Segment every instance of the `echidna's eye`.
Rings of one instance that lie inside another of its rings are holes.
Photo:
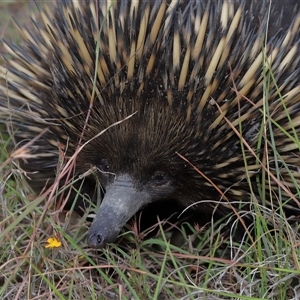
[[[105,188],[106,187],[108,183],[113,181],[114,176],[112,168],[111,168],[108,160],[106,159],[100,159],[97,163],[96,167],[98,172],[97,173],[98,179],[103,187]]]
[[[156,185],[160,185],[164,184],[169,181],[169,176],[165,172],[159,171],[157,171],[152,174],[151,179],[152,183],[154,183]]]
[[[100,159],[98,163],[97,164],[97,168],[101,173],[112,172],[111,168],[110,167],[109,161],[106,159]]]

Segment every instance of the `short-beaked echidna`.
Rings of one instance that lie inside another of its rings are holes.
[[[84,178],[83,191],[92,194],[99,182],[105,193],[101,206],[88,234],[88,244],[93,247],[101,247],[114,240],[125,223],[143,206],[162,199],[172,199],[204,213],[223,212],[255,199],[263,205],[276,209],[282,201],[286,201],[284,210],[298,209],[300,174],[299,144],[300,120],[300,26],[299,5],[292,1],[231,1],[227,0],[205,1],[201,0],[111,1],[57,1],[55,11],[41,10],[40,16],[43,24],[34,21],[34,28],[29,31],[20,27],[23,40],[22,46],[4,43],[10,57],[0,69],[2,78],[0,102],[1,122],[6,123],[17,146],[27,144],[33,157],[19,163],[31,179],[32,186],[38,191],[47,183],[53,183],[60,154],[67,160],[82,146],[77,156],[74,174],[79,177],[93,169],[93,175]]]

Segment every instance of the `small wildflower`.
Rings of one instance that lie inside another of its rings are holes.
[[[61,242],[55,237],[51,237],[53,238],[48,238],[47,242],[48,244],[44,247],[47,248],[57,248],[61,246]]]

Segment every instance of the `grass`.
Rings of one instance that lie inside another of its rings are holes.
[[[300,229],[298,223],[290,224],[281,210],[275,212],[260,205],[254,195],[248,195],[252,203],[252,210],[244,213],[252,216],[253,221],[248,228],[252,235],[244,234],[237,240],[234,227],[226,226],[227,221],[237,219],[235,215],[205,226],[186,223],[178,224],[181,234],[178,242],[176,234],[171,230],[172,224],[157,222],[157,233],[139,232],[138,218],[134,219],[122,233],[116,243],[108,245],[104,250],[92,250],[86,246],[86,235],[90,222],[90,216],[93,212],[93,206],[81,217],[74,211],[59,211],[55,203],[60,197],[60,191],[54,192],[45,190],[41,195],[35,195],[27,183],[25,175],[18,167],[15,159],[16,154],[8,149],[9,136],[0,137],[1,142],[0,151],[1,162],[0,171],[0,299],[184,299],[298,299],[300,295]],[[260,202],[265,201],[266,191],[263,187],[268,184],[270,165],[266,159],[261,177],[257,177],[257,185],[261,186],[260,193]],[[261,139],[264,139],[264,128],[279,128],[278,124],[272,120],[269,107],[265,106],[263,112],[265,120],[261,127]],[[54,237],[62,244],[57,247],[46,248],[50,237]],[[266,96],[273,79],[264,73]],[[273,191],[273,201],[282,201],[281,189]],[[275,137],[271,130],[269,146],[275,151]],[[279,174],[279,155],[274,174]],[[242,144],[245,157],[247,152],[246,145]],[[277,175],[279,185],[285,185]],[[285,133],[288,139],[296,138]],[[284,111],[284,101],[281,107]],[[258,150],[262,147],[259,143]]]

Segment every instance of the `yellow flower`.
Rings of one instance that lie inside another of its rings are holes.
[[[47,242],[48,244],[44,247],[47,248],[57,248],[61,246],[61,242],[55,237],[51,237],[53,238],[48,238]]]

